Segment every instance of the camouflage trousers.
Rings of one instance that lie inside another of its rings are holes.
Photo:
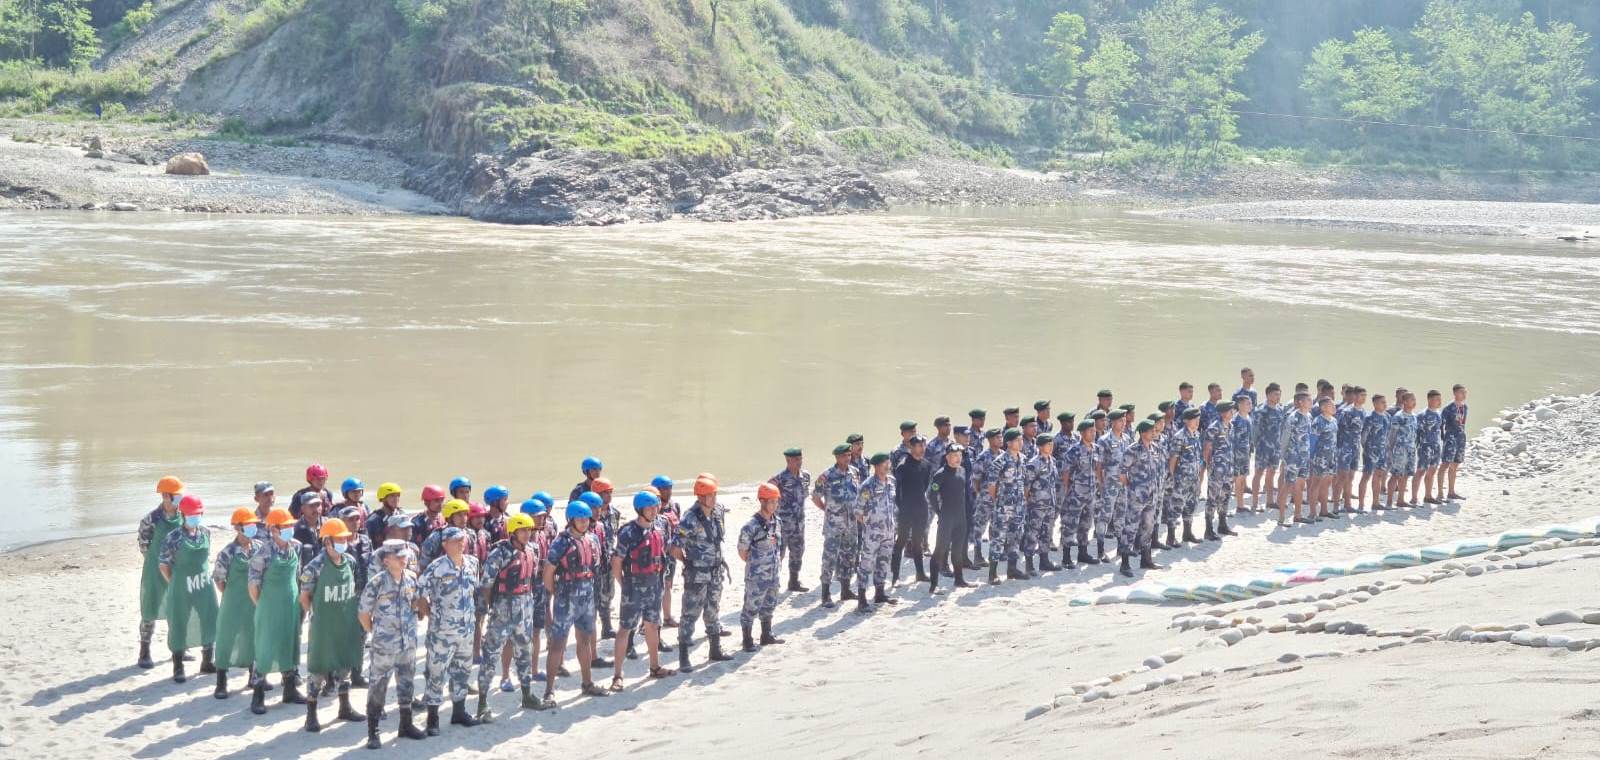
[[[648,622],[659,627],[661,623],[661,603],[663,595],[663,579],[660,574],[645,576],[633,576],[625,575],[622,584],[622,600],[619,615],[619,628],[623,630],[636,630],[644,622]]]
[[[857,567],[857,587],[862,588],[889,583],[891,578],[891,562],[896,535],[896,525],[892,520],[886,523],[874,524],[870,522],[859,526],[860,543],[859,556]]]
[[[415,672],[414,640],[410,646],[403,646],[391,651],[382,651],[376,648],[369,648],[367,704],[369,713],[374,713],[383,708],[391,676],[395,679],[397,704],[408,709],[413,699]]]
[[[1169,525],[1176,525],[1179,519],[1186,521],[1193,517],[1198,508],[1200,483],[1200,474],[1196,472],[1191,474],[1180,471],[1173,484],[1169,505],[1170,520],[1165,523]]]
[[[1025,516],[1026,510],[1021,500],[997,499],[994,515],[990,531],[991,543],[991,560],[998,558],[1007,561],[1017,561],[1020,557],[1025,526]]]
[[[1122,505],[1126,502],[1126,487],[1115,478],[1111,478],[1109,482],[1104,484],[1100,490],[1094,506],[1095,513],[1093,520],[1095,525],[1097,539],[1117,540],[1119,521],[1123,509]]]
[[[1024,527],[1021,543],[1021,548],[1024,555],[1030,556],[1048,550],[1058,510],[1053,500],[1041,501],[1035,500],[1028,503],[1024,517]]]
[[[744,581],[744,596],[740,617],[741,625],[749,626],[757,619],[770,620],[777,605],[779,596],[779,562],[776,556],[767,561],[755,559],[746,566]]]
[[[803,510],[787,514],[780,509],[778,516],[781,539],[780,548],[780,560],[783,555],[787,554],[789,569],[796,574],[801,568],[805,546],[805,515]]]
[[[536,631],[535,622],[538,599],[532,592],[526,594],[499,596],[492,600],[485,620],[481,650],[485,655],[479,667],[478,688],[480,693],[487,693],[500,661],[498,655],[508,640],[512,646],[514,668],[518,684],[531,688],[533,684],[532,643]]]
[[[821,570],[821,583],[825,587],[836,578],[844,588],[850,587],[850,580],[856,573],[856,566],[859,549],[856,524],[846,515],[829,512],[824,523],[825,534]],[[843,507],[834,507],[836,511]]]
[[[430,629],[426,638],[427,659],[424,701],[427,706],[438,706],[445,701],[445,688],[449,688],[449,702],[463,701],[468,697],[470,669],[473,657],[473,637],[470,629],[461,634],[434,630],[431,622]]]
[[[1063,549],[1078,546],[1078,536],[1086,536],[1093,522],[1092,501],[1087,492],[1080,494],[1069,494],[1062,499],[1059,515],[1060,521],[1060,542]]]
[[[1233,489],[1233,472],[1231,468],[1215,468],[1210,471],[1207,486],[1206,508],[1205,515],[1207,520],[1213,520],[1226,511]]]
[[[995,501],[984,492],[977,495],[969,527],[970,537],[970,543],[975,547],[979,546],[994,517]]]
[[[313,698],[320,696],[324,690],[330,686],[335,686],[338,694],[344,695],[349,693],[351,674],[351,669],[340,669],[327,673],[311,673],[307,675],[307,696]]]
[[[1129,508],[1121,534],[1122,544],[1141,552],[1151,547],[1160,510],[1160,496],[1158,487],[1147,491],[1131,493]]]
[[[720,632],[720,601],[723,585],[722,569],[718,567],[710,569],[685,568],[684,588],[681,598],[681,607],[678,638],[680,647],[688,647],[693,636],[695,626],[702,618],[707,636],[715,635]]]

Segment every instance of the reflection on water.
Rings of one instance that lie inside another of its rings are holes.
[[[783,447],[804,445],[814,470],[826,467],[826,450],[848,432],[865,432],[869,448],[890,447],[898,420],[1020,405],[1048,396],[1061,408],[1087,408],[1102,385],[1148,408],[1184,379],[1235,386],[1239,366],[1253,365],[1262,382],[1327,379],[1385,390],[1470,384],[1477,426],[1499,408],[1556,389],[1591,390],[1600,376],[1600,259],[1580,247],[1498,239],[1444,239],[1180,222],[1099,209],[1008,212],[927,212],[732,225],[687,223],[584,230],[501,227],[441,218],[264,218],[107,214],[0,215],[0,487],[17,500],[0,545],[129,526],[151,505],[155,478],[176,472],[219,514],[249,500],[249,484],[266,477],[291,492],[308,461],[324,461],[335,473],[404,484],[410,508],[421,485],[461,474],[509,486],[520,499],[537,487],[565,493],[584,454],[601,453],[614,480],[627,484],[712,470],[727,483],[756,481],[781,468]]]

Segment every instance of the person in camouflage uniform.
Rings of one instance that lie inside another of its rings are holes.
[[[1387,412],[1387,397],[1382,394],[1372,395],[1373,411],[1365,416],[1362,422],[1362,457],[1363,475],[1358,487],[1358,510],[1365,504],[1368,483],[1372,483],[1372,508],[1374,512],[1387,509],[1379,495],[1387,481],[1388,441],[1389,427],[1392,419]]]
[[[1123,520],[1119,539],[1123,546],[1132,546],[1140,555],[1140,569],[1162,569],[1153,562],[1152,553],[1159,509],[1162,473],[1166,458],[1163,451],[1152,441],[1155,422],[1143,419],[1136,428],[1137,440],[1124,449],[1123,456],[1129,496],[1130,512],[1127,519]],[[1119,572],[1125,576],[1131,576],[1129,555],[1123,552]]]
[[[676,671],[660,665],[660,640],[662,583],[667,543],[657,520],[661,502],[658,492],[649,490],[636,493],[631,501],[637,517],[618,531],[617,548],[610,570],[621,588],[622,600],[619,612],[618,645],[631,651],[633,632],[641,628],[646,641],[651,677],[658,679],[675,675]],[[623,658],[614,657],[614,676],[610,687],[613,692],[623,689]]]
[[[1203,455],[1206,461],[1207,481],[1206,509],[1204,518],[1205,530],[1204,538],[1208,541],[1219,540],[1222,535],[1235,535],[1227,526],[1228,500],[1233,492],[1234,474],[1234,459],[1232,425],[1235,410],[1232,401],[1222,401],[1215,405],[1219,415],[1204,432],[1204,446]]]
[[[870,476],[870,467],[864,454],[864,436],[858,433],[854,433],[847,436],[845,443],[851,447],[849,465],[856,474],[858,483]]]
[[[710,477],[699,477],[693,485],[697,503],[686,512],[679,524],[677,555],[684,568],[684,587],[678,635],[679,639],[680,672],[692,672],[689,655],[695,625],[703,619],[711,661],[725,661],[732,658],[722,651],[720,640],[722,635],[719,619],[720,601],[724,581],[729,572],[721,553],[725,534],[725,508],[717,501],[718,483]]]
[[[1242,514],[1247,510],[1245,498],[1252,453],[1252,436],[1253,432],[1252,417],[1254,405],[1254,398],[1246,393],[1237,393],[1232,400],[1235,406],[1235,413],[1229,429],[1229,434],[1233,456],[1234,481],[1232,489],[1236,505],[1235,514]]]
[[[1126,412],[1117,408],[1107,414],[1108,427],[1095,442],[1096,478],[1098,488],[1095,517],[1097,530],[1096,553],[1103,562],[1107,559],[1103,544],[1106,536],[1120,537],[1122,533],[1123,506],[1126,502],[1126,476],[1124,468],[1124,431]],[[1119,546],[1119,552],[1125,555],[1133,551],[1132,545]]]
[[[897,604],[898,600],[887,596],[883,587],[890,575],[891,557],[895,540],[897,511],[894,480],[890,474],[891,459],[888,454],[880,452],[871,456],[872,475],[860,485],[851,513],[853,522],[858,526],[860,545],[857,573],[858,612],[871,612],[866,599],[866,588],[870,579],[875,590],[873,604]]]
[[[476,622],[476,600],[482,574],[477,558],[466,553],[467,534],[464,528],[451,526],[440,532],[443,555],[428,565],[418,582],[422,601],[419,609],[423,618],[431,618],[426,638],[427,672],[424,699],[427,709],[427,733],[431,736],[439,734],[438,709],[443,702],[445,689],[449,688],[452,707],[450,724],[472,727],[479,723],[465,706],[473,654],[472,645]]]
[[[1417,506],[1414,491],[1408,501],[1406,486],[1416,472],[1418,448],[1418,417],[1415,411],[1415,394],[1405,390],[1400,396],[1400,411],[1393,416],[1388,468],[1391,476],[1391,505],[1406,508]]]
[[[141,575],[140,596],[139,654],[137,662],[140,668],[149,669],[154,667],[150,649],[156,622],[166,618],[165,602],[169,585],[159,570],[159,556],[168,536],[179,529],[184,521],[178,507],[181,501],[183,484],[175,476],[165,476],[159,482],[157,488],[160,499],[159,506],[142,517],[137,529],[137,546],[142,559],[143,570]]]
[[[1088,533],[1094,521],[1093,507],[1095,482],[1095,473],[1093,457],[1093,421],[1085,420],[1076,425],[1076,435],[1069,438],[1065,445],[1057,445],[1064,452],[1060,458],[1063,486],[1060,535],[1064,553],[1064,567],[1075,568],[1069,549],[1076,547],[1079,561],[1086,565],[1098,564],[1099,559],[1090,555],[1088,548]],[[1063,421],[1064,432],[1067,424]]]
[[[1002,453],[1002,431],[995,428],[982,432],[985,446],[974,455],[971,476],[975,494],[974,514],[968,529],[971,533],[972,555],[975,568],[997,563],[999,559],[994,555],[994,546],[991,540],[990,554],[987,560],[982,550],[983,538],[994,518],[994,499],[989,479],[990,464]]]
[[[822,606],[830,609],[833,605],[830,584],[836,575],[841,586],[840,599],[846,601],[856,598],[850,581],[855,572],[859,535],[850,513],[860,482],[855,470],[850,464],[851,448],[848,443],[834,447],[835,466],[821,473],[815,481],[812,492],[813,503],[824,512],[824,544],[821,570]]]
[[[661,612],[661,626],[665,628],[677,628],[678,622],[672,615],[673,586],[677,573],[677,561],[672,551],[675,546],[678,525],[681,519],[681,510],[672,498],[673,482],[669,476],[657,475],[651,480],[651,487],[655,489],[661,503],[656,516],[656,527],[663,537],[665,552],[663,559]],[[673,652],[673,647],[661,638],[659,646],[661,652]]]
[[[534,710],[540,705],[532,695],[533,675],[533,640],[537,624],[542,617],[541,597],[534,591],[541,583],[543,557],[533,539],[535,528],[532,516],[520,512],[507,518],[505,528],[508,537],[495,543],[488,553],[479,584],[479,607],[486,611],[482,650],[486,655],[479,667],[478,684],[477,719],[481,722],[493,722],[494,717],[487,704],[490,686],[498,658],[492,655],[501,652],[510,642],[517,681],[521,690],[521,707]]]
[[[1351,401],[1336,413],[1338,429],[1338,481],[1336,485],[1337,493],[1343,512],[1353,511],[1356,494],[1355,474],[1362,470],[1361,444],[1363,437],[1362,429],[1366,414],[1367,390],[1359,385],[1351,389]]]
[[[995,507],[991,531],[990,583],[998,583],[997,563],[1003,558],[1007,563],[1007,577],[1016,581],[1029,578],[1018,565],[1025,514],[1025,461],[1022,456],[1022,431],[1012,427],[1003,434],[1004,450],[990,460],[985,481],[990,499]]]
[[[1292,525],[1286,521],[1286,504],[1292,499],[1295,509],[1294,521],[1298,523],[1314,522],[1314,518],[1302,517],[1306,480],[1309,473],[1310,455],[1310,416],[1311,398],[1309,392],[1297,391],[1294,400],[1295,409],[1290,413],[1284,425],[1285,437],[1282,484],[1278,494],[1280,525],[1287,526]]]
[[[1275,484],[1282,462],[1283,449],[1281,443],[1286,420],[1285,410],[1280,401],[1282,394],[1281,387],[1275,381],[1266,387],[1264,400],[1253,412],[1254,475],[1251,480],[1252,502],[1255,509],[1259,511],[1277,505]],[[1261,507],[1264,498],[1268,507]]]
[[[392,675],[396,687],[396,700],[400,715],[399,737],[417,740],[425,738],[426,734],[414,725],[412,706],[418,621],[416,609],[419,597],[416,577],[410,569],[410,542],[399,539],[388,539],[372,554],[380,566],[361,593],[358,609],[359,622],[369,637],[367,671],[370,676],[367,697],[368,748],[375,749],[381,746],[377,728]]]
[[[1038,571],[1043,572],[1061,569],[1050,560],[1049,551],[1052,528],[1058,515],[1061,475],[1054,456],[1055,436],[1048,432],[1037,437],[1038,453],[1025,463],[1025,511],[1022,550],[1026,560],[1026,573],[1034,573],[1034,556],[1038,557]]]
[[[787,590],[802,593],[810,590],[801,585],[799,578],[805,546],[805,500],[812,488],[812,475],[802,468],[803,452],[800,448],[791,448],[783,451],[786,461],[786,467],[767,481],[779,489],[781,499],[777,514],[782,534],[781,550],[788,556],[789,579]]]
[[[1417,493],[1419,484],[1425,486],[1424,504],[1444,504],[1444,498],[1435,498],[1434,491],[1435,473],[1441,461],[1442,439],[1441,435],[1443,419],[1440,411],[1442,404],[1442,394],[1437,390],[1430,389],[1426,395],[1427,408],[1418,416],[1418,451],[1417,474],[1414,478],[1412,488],[1413,494]]]
[[[737,546],[738,555],[746,564],[744,578],[745,592],[740,618],[743,636],[742,643],[744,651],[753,653],[758,647],[752,633],[754,622],[759,618],[761,627],[760,646],[786,643],[772,634],[772,616],[777,604],[779,589],[779,561],[783,548],[783,538],[779,527],[778,506],[781,495],[779,488],[771,483],[764,483],[757,490],[759,509],[740,530]]]
[[[1330,490],[1338,473],[1337,435],[1338,429],[1335,404],[1332,398],[1324,396],[1318,400],[1312,423],[1312,443],[1310,496],[1311,512],[1314,518],[1325,519],[1333,518]]]

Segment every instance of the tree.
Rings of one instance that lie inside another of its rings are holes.
[[[1063,94],[1070,95],[1075,89],[1079,75],[1080,59],[1084,50],[1082,44],[1088,31],[1083,17],[1073,13],[1063,12],[1055,16],[1045,36],[1046,56],[1039,73],[1042,82]]]
[[[85,0],[51,0],[44,5],[44,16],[47,29],[61,38],[65,51],[65,61],[70,68],[87,68],[100,54],[99,37],[91,22],[91,15]]]
[[[1090,131],[1101,150],[1122,145],[1127,139],[1122,127],[1123,102],[1138,84],[1138,53],[1120,37],[1102,36],[1098,46],[1082,67],[1085,78],[1084,96],[1088,112]]]
[[[1409,53],[1396,53],[1390,34],[1382,30],[1366,28],[1356,31],[1351,41],[1327,40],[1314,48],[1300,87],[1309,95],[1315,109],[1325,114],[1375,121],[1395,121],[1420,105],[1426,100],[1423,69],[1413,63]]]
[[[1244,21],[1211,5],[1201,11],[1194,0],[1162,0],[1157,5],[1138,14],[1132,27],[1142,63],[1138,95],[1154,105],[1145,130],[1162,144],[1181,142],[1186,150],[1205,145],[1214,147],[1237,139],[1237,116],[1231,106],[1246,99],[1234,86],[1249,57],[1262,45],[1264,38],[1260,32],[1240,35]]]

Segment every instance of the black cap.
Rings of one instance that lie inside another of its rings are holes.
[[[1003,435],[1003,440],[1008,443],[1021,437],[1022,437],[1022,431],[1018,428],[1013,427],[1006,429]]]
[[[1142,420],[1137,425],[1136,430],[1141,433],[1150,431],[1154,428],[1155,423],[1149,420]]]
[[[1020,425],[1025,426],[1032,425],[1037,426],[1038,420],[1035,418],[1030,417],[1022,420],[1020,420]]]
[[[802,449],[796,447],[792,447],[784,450],[783,455],[786,457],[802,457]]]
[[[1117,420],[1127,416],[1127,410],[1121,408],[1117,408],[1110,411],[1107,416],[1109,420]]]
[[[1132,403],[1125,403],[1118,406],[1118,408],[1128,412],[1132,412],[1136,409],[1136,405]]]
[[[984,436],[985,440],[993,438],[1002,436],[1002,431],[997,428],[990,428],[984,432]]]
[[[1035,443],[1040,446],[1048,445],[1054,443],[1055,438],[1053,434],[1046,433],[1038,436]]]
[[[986,410],[979,408],[975,408],[969,411],[969,417],[978,418],[986,418]]]
[[[1159,411],[1164,412],[1171,410],[1174,405],[1174,401],[1166,400],[1158,403],[1157,407]]]
[[[1048,400],[1039,400],[1033,403],[1033,407],[1035,411],[1043,411],[1051,406],[1051,402]]]
[[[947,416],[939,416],[934,419],[933,423],[935,427],[940,427],[949,426],[951,422],[950,418]]]
[[[1088,415],[1091,420],[1098,420],[1107,418],[1107,414],[1104,410],[1096,409]]]
[[[852,433],[845,439],[847,444],[852,444],[864,442],[864,437],[858,433]]]
[[[1229,401],[1220,401],[1215,406],[1216,410],[1220,413],[1234,410],[1235,407],[1233,402]]]

